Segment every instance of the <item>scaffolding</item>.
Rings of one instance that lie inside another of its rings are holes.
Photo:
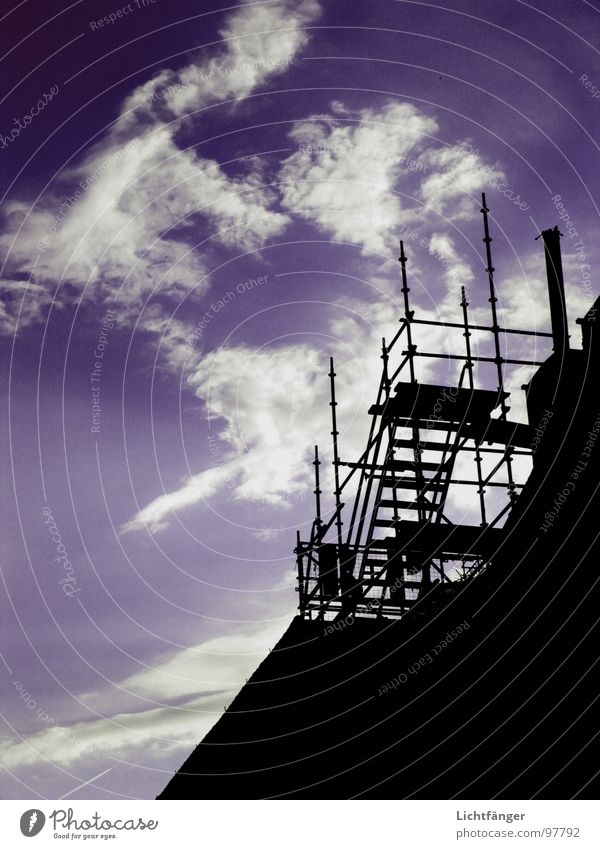
[[[304,617],[325,620],[359,617],[401,618],[411,612],[434,613],[447,604],[465,581],[469,581],[490,564],[501,548],[505,533],[502,526],[524,483],[516,481],[512,460],[518,456],[531,457],[532,433],[529,425],[510,421],[504,381],[505,366],[540,366],[540,361],[502,357],[501,339],[504,334],[555,338],[556,330],[552,333],[502,327],[498,324],[497,303],[486,196],[481,197],[491,324],[470,324],[466,289],[461,288],[462,323],[419,319],[411,308],[403,241],[399,256],[404,312],[399,329],[389,344],[382,340],[382,371],[376,401],[368,411],[372,418],[366,448],[356,462],[341,461],[339,454],[334,361],[329,361],[335,508],[327,522],[321,515],[320,461],[317,445],[314,458],[316,513],[307,541],[297,534],[296,554],[300,613]],[[421,326],[461,330],[464,341],[463,353],[420,351],[415,343],[415,331]],[[455,360],[462,363],[455,386],[418,383],[416,365],[418,358]],[[475,488],[479,524],[455,523],[447,513],[457,487]],[[476,388],[473,371],[477,362],[494,366],[498,384],[494,390]],[[474,331],[492,335],[493,356],[474,355],[471,338]],[[474,461],[475,474],[469,479],[457,473],[458,459],[467,455]],[[547,256],[557,247],[558,230],[543,233]],[[351,497],[350,519],[344,533],[344,496]],[[505,502],[499,509],[488,495],[502,491]]]

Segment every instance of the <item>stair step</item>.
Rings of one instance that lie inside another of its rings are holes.
[[[403,568],[409,570],[413,568],[409,562],[402,562],[393,559],[393,555],[389,556],[384,559],[372,559],[368,558],[363,561],[363,566],[376,569],[386,566],[392,567],[401,571]]]
[[[438,510],[443,506],[440,504],[432,504],[428,502],[407,501],[383,499],[378,502],[378,507],[383,508],[387,507],[392,508],[396,507],[399,509],[411,509],[416,510],[422,507],[427,510]]]
[[[450,450],[451,446],[447,446],[445,443],[435,442],[424,442],[420,441],[417,443],[411,439],[394,439],[393,442],[394,447],[413,449],[417,448],[421,451],[426,451],[428,450],[441,452]]]
[[[400,382],[394,388],[396,394],[382,403],[373,405],[368,411],[373,415],[384,415],[389,419],[398,419],[403,416],[412,419],[429,419],[437,424],[440,417],[454,426],[464,422],[480,422],[488,420],[493,409],[507,397],[507,393],[476,388],[452,387],[412,382]]]
[[[394,595],[402,588],[409,589],[419,589],[424,585],[419,581],[405,581],[397,586]],[[369,588],[374,587],[388,587],[390,586],[385,579],[381,579],[369,580],[368,577],[365,581]]]
[[[435,522],[415,522],[405,519],[395,526],[396,536],[386,538],[386,544],[392,551],[397,550],[401,552],[419,552],[418,559],[454,554],[459,558],[481,556],[485,557],[492,555],[500,549],[506,538],[504,529],[492,528],[485,529],[479,526],[443,524]]]
[[[446,485],[443,481],[432,482],[426,478],[421,481],[416,480],[415,478],[402,477],[396,478],[390,477],[379,478],[382,482],[383,486],[387,488],[400,489],[416,489],[414,490],[424,489],[426,484],[428,491],[441,491],[445,489]]]
[[[455,421],[448,421],[433,419],[425,417],[421,418],[399,418],[393,417],[393,426],[401,428],[411,429],[415,427],[425,432],[433,430],[438,431],[450,431],[455,435],[459,432],[463,432],[467,427],[467,423],[464,421],[459,422]],[[368,412],[373,415],[382,415],[382,407],[375,405]]]
[[[407,460],[392,460],[387,465],[390,469],[398,471],[415,471],[417,468],[417,464],[415,461]],[[444,464],[432,462],[421,462],[418,463],[418,469],[425,471],[439,471],[441,467],[442,469]]]
[[[400,608],[406,608],[411,607],[417,604],[418,599],[412,598],[408,599],[398,598],[395,602],[392,596],[392,601],[388,598],[385,599],[382,604],[382,612],[390,615],[393,611],[394,613]],[[372,599],[368,599],[367,602],[358,605],[357,609],[364,608],[366,603],[368,605],[367,611],[373,614],[373,609],[371,605]]]

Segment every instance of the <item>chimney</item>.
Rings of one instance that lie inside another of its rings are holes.
[[[561,356],[569,350],[569,340],[562,265],[560,243],[560,233],[557,226],[541,232],[545,250],[546,266],[554,352]]]

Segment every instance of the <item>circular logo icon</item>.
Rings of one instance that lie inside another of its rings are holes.
[[[23,835],[27,837],[33,837],[40,833],[44,826],[45,822],[45,815],[40,809],[30,809],[23,813],[20,819],[20,828]]]

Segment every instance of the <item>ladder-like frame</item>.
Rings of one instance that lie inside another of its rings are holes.
[[[334,363],[331,358],[329,374],[331,398],[335,509],[327,522],[322,519],[318,447],[314,450],[316,514],[308,541],[302,541],[298,532],[296,550],[301,615],[331,620],[343,616],[400,617],[416,607],[435,610],[449,599],[459,583],[478,574],[502,542],[501,524],[524,484],[515,482],[512,461],[515,456],[531,456],[530,426],[509,422],[503,370],[506,365],[540,366],[542,362],[502,357],[500,340],[503,333],[552,338],[551,333],[504,328],[498,324],[488,211],[483,193],[482,209],[492,325],[472,325],[469,318],[465,288],[461,287],[462,324],[416,318],[410,305],[404,246],[400,241],[400,261],[404,310],[399,329],[389,345],[382,339],[382,373],[375,404],[368,410],[373,417],[365,450],[356,463],[339,460]],[[420,326],[461,328],[465,346],[464,354],[419,351],[413,333]],[[416,360],[421,357],[460,360],[464,363],[456,386],[442,387],[417,383]],[[476,487],[480,518],[479,526],[457,525],[447,516],[446,503],[453,486]],[[474,387],[473,368],[478,361],[496,365],[497,385],[495,392]],[[494,345],[494,357],[474,355],[471,344],[472,331],[490,332]],[[459,479],[455,473],[456,461],[461,452],[473,453],[476,470],[475,479]],[[506,491],[506,503],[491,520],[486,493],[493,487]],[[343,532],[343,496],[358,473],[358,481],[345,536]],[[493,455],[497,461],[490,472],[484,475],[484,457]],[[402,341],[398,366],[391,372],[391,364]],[[333,542],[326,542],[327,533],[334,527]],[[380,529],[391,531],[391,536],[379,536]],[[440,412],[431,401],[439,397]],[[341,468],[350,470],[341,481]],[[446,432],[440,440],[434,436]]]

